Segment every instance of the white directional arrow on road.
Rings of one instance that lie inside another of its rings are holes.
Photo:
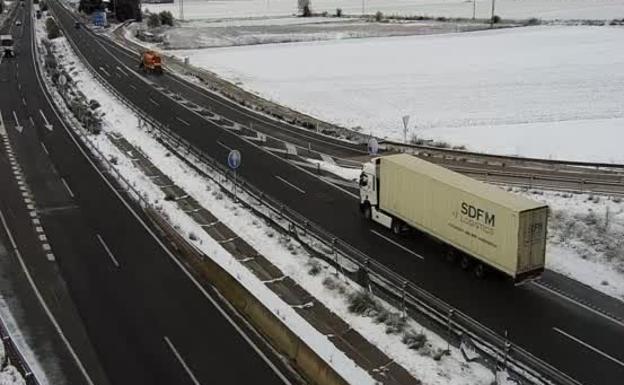
[[[14,119],[16,124],[15,129],[21,134],[23,130],[23,128],[20,124],[15,111],[12,111]]]
[[[3,136],[7,134],[4,124],[1,111],[0,112],[0,135],[4,135]]]
[[[48,130],[52,131],[53,130],[53,126],[49,123],[46,117],[42,111],[41,108],[39,111],[41,116],[45,123],[45,126]]]

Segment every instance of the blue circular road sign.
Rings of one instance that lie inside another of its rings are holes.
[[[238,168],[240,165],[242,160],[241,153],[237,150],[231,150],[228,155],[227,161],[230,168],[234,170]]]
[[[377,155],[377,154],[379,150],[379,145],[378,141],[374,138],[372,138],[368,141],[368,145],[367,147],[369,155]]]

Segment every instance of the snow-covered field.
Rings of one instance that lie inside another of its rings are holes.
[[[620,300],[624,301],[624,205],[620,199],[611,200],[605,197],[582,194],[561,193],[535,190],[525,191],[513,189],[518,193],[549,205],[551,210],[549,221],[546,261],[547,268],[560,273]]]
[[[64,37],[54,41],[62,64],[71,69],[72,80],[76,81],[76,87],[91,99],[99,101],[104,114],[103,133],[90,139],[104,153],[107,159],[114,157],[117,161],[115,167],[152,203],[185,235],[194,234],[194,245],[215,260],[251,291],[318,352],[332,363],[338,371],[353,384],[373,384],[371,377],[331,345],[326,337],[311,329],[290,306],[283,302],[214,240],[210,237],[173,202],[164,199],[164,195],[149,178],[140,172],[128,157],[112,144],[104,133],[117,133],[122,135],[142,152],[175,183],[200,202],[228,227],[236,230],[238,235],[333,311],[340,315],[357,331],[425,383],[435,385],[460,384],[490,385],[494,379],[494,373],[477,362],[466,362],[459,350],[452,347],[450,353],[435,361],[431,356],[447,348],[442,338],[410,320],[405,328],[425,337],[426,344],[420,349],[410,349],[402,342],[403,336],[400,332],[389,335],[383,322],[375,322],[373,318],[348,312],[348,297],[356,292],[357,286],[351,282],[334,278],[333,269],[321,262],[314,262],[301,245],[288,237],[280,236],[260,219],[219,192],[219,187],[180,161],[144,130],[137,127],[137,117],[96,82],[75,56]],[[318,264],[320,271],[310,275],[311,263]],[[398,314],[397,310],[382,304],[391,314]],[[328,285],[327,279],[338,281]]]
[[[545,19],[611,19],[624,17],[624,3],[620,0],[496,0],[496,13],[504,18],[528,18],[535,17]],[[328,11],[332,15],[338,7],[346,14],[361,14],[363,5],[366,14],[373,14],[378,11],[388,14],[441,16],[452,17],[473,17],[473,3],[469,0],[311,0],[312,10],[316,12]],[[197,19],[288,15],[297,13],[297,0],[249,0],[245,1],[235,0],[212,1],[204,0],[184,0],[184,19]],[[179,10],[178,0],[173,4],[143,4],[143,8],[152,11],[171,10],[177,17]],[[491,15],[491,0],[476,0],[476,14],[478,18],[485,18]]]
[[[209,69],[255,93],[298,110],[347,127],[361,127],[363,132],[403,141],[402,115],[411,115],[409,138],[413,135],[465,145],[472,150],[550,158],[613,162],[624,162],[622,143],[624,139],[624,66],[624,27],[543,26],[457,34],[349,40],[181,51],[180,55],[189,56],[192,63]]]

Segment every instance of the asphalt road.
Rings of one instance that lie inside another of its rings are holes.
[[[94,36],[85,29],[73,29],[73,20],[67,11],[54,4],[55,12],[59,15],[64,29],[91,65],[115,88],[133,102],[139,108],[195,145],[213,158],[225,160],[230,147],[242,151],[243,161],[238,175],[373,258],[381,262],[420,286],[501,334],[508,330],[510,340],[585,384],[621,384],[624,379],[624,326],[534,285],[514,287],[504,280],[494,278],[484,282],[477,281],[454,266],[449,266],[441,257],[443,247],[425,236],[397,239],[361,218],[356,199],[279,158],[217,126],[156,90],[152,85],[161,85],[181,94],[189,92],[189,87],[170,76],[154,77],[137,76],[138,54],[135,59],[114,45]],[[217,110],[215,103],[205,100],[201,105]],[[244,124],[249,121],[248,112],[236,120]],[[394,242],[421,255],[424,259],[417,258]],[[383,234],[386,238],[378,236],[373,230]]]
[[[23,25],[16,35],[17,58],[4,61],[1,65],[8,77],[0,93],[0,111],[33,194],[36,208],[55,258],[101,363],[111,383],[118,384],[279,384],[284,383],[283,366],[277,357],[271,356],[256,337],[244,338],[235,318],[225,310],[213,292],[200,289],[149,229],[137,208],[127,202],[94,166],[74,137],[66,128],[39,83],[33,60],[31,18],[25,16]],[[18,242],[18,247],[30,248],[29,242]],[[104,383],[92,375],[94,383]],[[26,12],[31,7],[27,1]]]

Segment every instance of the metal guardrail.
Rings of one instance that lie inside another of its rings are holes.
[[[0,316],[0,337],[2,341],[8,361],[7,363],[16,367],[25,380],[26,385],[40,385],[34,374],[31,370],[26,360],[20,351],[10,334],[4,322]],[[4,362],[0,363],[0,364],[4,365]]]
[[[381,294],[411,311],[423,316],[450,333],[456,340],[468,338],[482,356],[487,358],[497,366],[502,363],[507,370],[526,383],[541,384],[580,385],[577,381],[481,324],[477,321],[434,296],[335,236],[247,182],[239,176],[236,184],[240,200],[256,214],[265,218],[297,238],[309,247],[320,252],[327,261],[337,266],[356,267],[346,274],[352,274],[356,271],[365,273],[370,288],[377,294]],[[71,38],[67,39],[76,53],[98,82],[154,129],[153,133],[166,145],[191,165],[209,168],[204,173],[220,186],[223,190],[229,193],[233,185],[228,183],[230,172],[225,165],[216,161],[142,111],[110,85],[90,64],[84,57]],[[247,202],[240,193],[245,194],[255,202]],[[134,191],[135,196],[145,203],[140,193]],[[128,187],[132,185],[122,177]],[[107,159],[100,153],[101,159]],[[190,161],[189,156],[196,158]]]
[[[540,164],[552,166],[562,166],[581,167],[595,169],[604,169],[624,171],[624,164],[597,162],[576,161],[568,160],[561,160],[515,156],[509,155],[498,155],[464,150],[443,148],[431,146],[401,143],[387,140],[380,140],[380,148],[402,151],[406,149],[429,152],[434,153],[445,154],[457,157],[472,157],[488,159],[493,161],[497,160],[502,162],[529,163]]]

